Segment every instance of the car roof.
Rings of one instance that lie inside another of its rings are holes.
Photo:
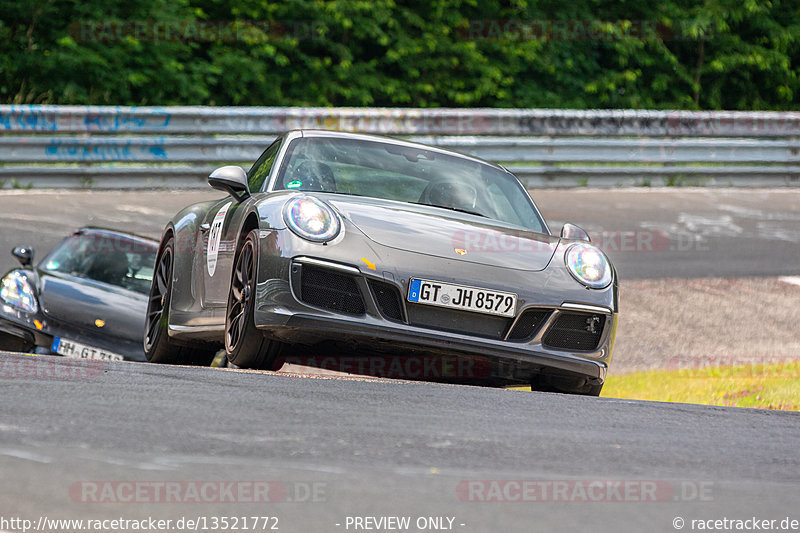
[[[288,138],[295,137],[322,137],[360,140],[382,142],[406,147],[434,152],[461,158],[481,163],[508,173],[507,169],[495,163],[473,156],[425,144],[404,140],[389,136],[348,132],[333,130],[311,129],[295,129],[287,131],[284,135]]]
[[[159,243],[158,240],[148,237],[123,231],[104,228],[91,226],[86,226],[78,229],[71,233],[71,235],[85,235],[90,234],[108,236],[115,236],[127,238],[133,240],[137,240],[142,241],[157,247]]]

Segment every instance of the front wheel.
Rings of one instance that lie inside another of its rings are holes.
[[[582,395],[599,397],[601,393],[603,387],[603,383],[598,384],[588,384],[578,391],[574,391],[574,393]]]
[[[571,388],[559,387],[554,387],[546,390],[568,394],[591,396],[599,397],[603,387],[603,383],[597,384],[590,384],[588,383],[580,387]],[[532,386],[532,390],[535,390]]]
[[[157,259],[149,296],[145,323],[144,342],[144,350],[147,360],[154,363],[175,364],[209,365],[214,356],[214,350],[202,345],[194,346],[178,345],[171,341],[168,334],[168,317],[172,288],[172,282],[174,262],[174,240],[171,236],[165,243]]]
[[[560,378],[546,377],[534,381],[531,385],[531,390],[590,396],[600,396],[604,383],[584,378],[568,378],[562,377]]]
[[[283,346],[280,342],[268,339],[256,328],[254,320],[258,242],[258,230],[251,230],[236,255],[227,305],[225,332],[225,347],[228,361],[234,365],[245,368],[255,368],[272,370]]]

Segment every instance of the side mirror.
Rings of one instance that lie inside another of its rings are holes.
[[[581,240],[586,242],[590,242],[590,238],[587,232],[580,227],[574,224],[566,223],[563,227],[561,233],[561,238],[566,239],[577,240]]]
[[[246,173],[240,166],[223,166],[213,171],[208,178],[208,183],[212,188],[224,191],[233,196],[237,202],[241,202],[250,196]]]
[[[24,267],[30,266],[33,260],[34,252],[33,248],[26,246],[21,246],[13,249],[12,254],[21,264]]]

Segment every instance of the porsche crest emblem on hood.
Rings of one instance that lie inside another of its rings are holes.
[[[457,254],[462,256],[467,254],[467,250],[462,248],[456,248],[454,249]]]

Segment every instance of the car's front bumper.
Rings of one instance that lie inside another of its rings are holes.
[[[349,350],[341,357],[350,357],[344,363],[343,369],[356,367],[358,357],[363,357],[365,368],[374,367],[369,361],[380,354],[392,354],[405,359],[417,359],[417,364],[402,363],[406,373],[397,375],[399,377],[461,381],[501,381],[530,383],[544,377],[570,379],[587,383],[604,383],[607,371],[606,363],[565,354],[559,355],[451,333],[434,331],[418,327],[366,324],[359,321],[302,314],[288,316],[285,325],[266,326],[262,328],[272,337],[287,343],[300,344],[329,341],[339,341]],[[472,360],[473,364],[460,366],[450,374],[444,373],[440,367],[434,366],[427,375],[425,368],[430,367],[429,358],[455,356]],[[304,360],[322,362],[324,358],[313,356]]]
[[[449,379],[455,381],[488,381],[512,383],[561,382],[557,388],[574,390],[586,385],[598,385],[604,382],[613,345],[618,315],[609,308],[595,304],[583,305],[560,301],[554,306],[552,296],[545,305],[528,298],[513,320],[499,326],[499,334],[493,337],[486,331],[476,335],[470,332],[472,327],[485,318],[481,314],[461,315],[458,320],[468,319],[475,322],[458,323],[456,328],[415,324],[408,318],[409,304],[402,299],[402,316],[388,319],[376,299],[372,282],[387,283],[387,278],[354,267],[324,260],[297,257],[288,264],[287,281],[274,278],[258,285],[255,324],[270,337],[290,344],[312,346],[324,343],[325,349],[316,353],[306,351],[306,359],[313,361],[330,360],[331,353],[338,353],[348,361],[338,366],[343,370],[374,367],[371,358],[389,354],[408,363],[417,375],[392,375],[388,377],[417,377],[421,379]],[[359,315],[308,304],[302,297],[298,273],[304,265],[334,269],[352,277],[364,302],[364,311]],[[605,320],[597,345],[582,351],[554,349],[543,339],[561,314],[573,313],[577,311],[601,313]],[[512,340],[508,336],[524,310],[545,310],[548,319],[528,338]],[[455,356],[476,362],[462,374],[442,376],[438,365],[430,366],[430,360]],[[392,283],[402,296],[408,289],[400,283]],[[420,374],[419,368],[431,368],[432,375]],[[387,367],[379,359],[377,367],[385,371]]]
[[[40,313],[32,314],[26,313],[7,305],[0,305],[0,350],[4,345],[11,351],[28,351],[46,355],[60,355],[53,352],[51,348],[56,337],[66,339],[108,352],[119,354],[126,360],[141,361],[145,360],[142,343],[118,338],[112,335],[99,335]]]
[[[36,344],[34,334],[29,330],[16,324],[0,318],[0,349],[8,351],[19,352],[29,352],[33,350]]]

